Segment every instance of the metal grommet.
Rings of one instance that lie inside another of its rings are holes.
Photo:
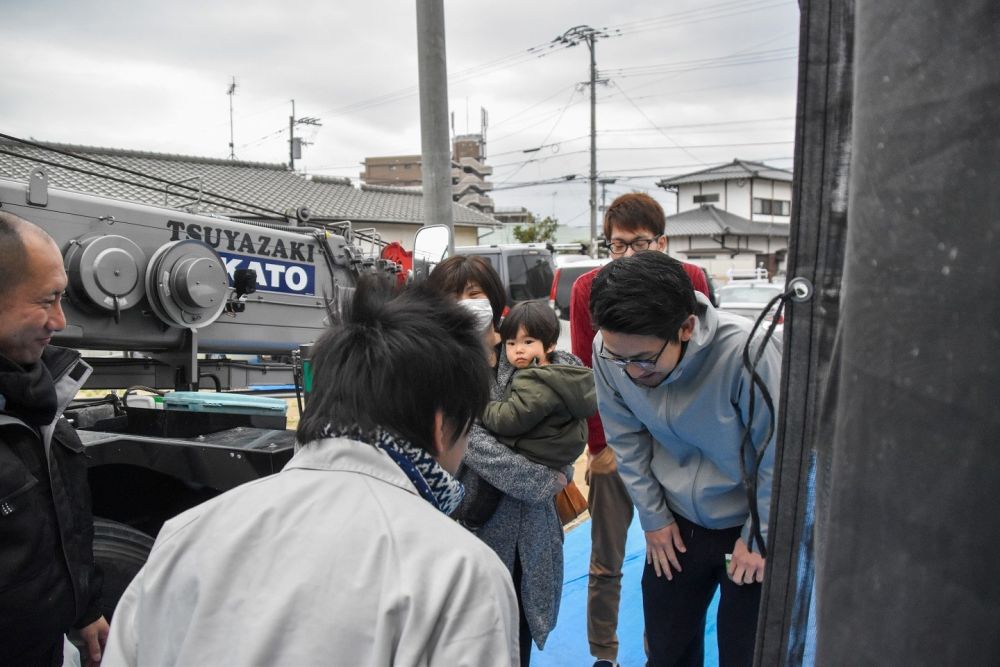
[[[793,302],[800,303],[808,301],[812,298],[814,292],[814,288],[812,284],[808,279],[801,277],[796,277],[789,281],[788,286],[788,290],[792,293],[790,298]]]

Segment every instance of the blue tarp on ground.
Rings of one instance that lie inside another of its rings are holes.
[[[590,666],[594,660],[589,651],[586,628],[586,610],[588,575],[591,543],[589,519],[566,534],[564,549],[564,585],[557,627],[549,634],[544,651],[534,649],[531,660],[533,667]],[[622,595],[619,622],[619,663],[624,667],[640,667],[646,663],[643,647],[643,621],[641,591],[641,579],[644,566],[645,542],[638,520],[634,520],[628,532],[625,563],[623,569]],[[708,612],[705,641],[705,667],[718,666],[718,655],[716,635],[717,594]]]

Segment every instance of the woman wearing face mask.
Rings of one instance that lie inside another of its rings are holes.
[[[445,260],[435,267],[427,279],[426,286],[440,293],[455,297],[458,301],[462,302],[479,317],[484,330],[484,342],[488,348],[491,367],[496,365],[496,346],[500,344],[499,326],[506,304],[506,295],[501,279],[489,261],[477,256],[456,255]]]
[[[461,522],[475,504],[480,485],[484,482],[496,488],[502,495],[495,512],[481,526],[467,526],[497,553],[511,572],[519,604],[521,665],[529,665],[532,640],[541,649],[557,618],[563,577],[563,530],[554,508],[553,496],[565,486],[572,475],[571,465],[560,471],[530,461],[499,441],[478,422],[470,431],[469,447],[457,477],[466,485],[466,499],[454,516]],[[498,328],[506,303],[506,294],[499,276],[488,261],[482,257],[457,255],[445,260],[432,271],[427,281],[428,286],[461,301],[472,300],[471,309],[485,312],[484,300],[489,301],[492,320],[486,324],[485,338],[493,353],[491,357],[495,380],[491,387],[491,400],[501,400],[516,368],[496,348],[500,341]]]

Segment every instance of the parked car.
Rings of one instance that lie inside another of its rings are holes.
[[[507,291],[508,308],[521,301],[546,299],[553,277],[553,260],[550,252],[543,244],[531,243],[529,244],[502,244],[483,246],[465,246],[455,248],[456,254],[480,255],[489,261],[496,270]]]
[[[550,305],[559,317],[564,320],[570,320],[570,300],[572,286],[576,279],[595,268],[601,267],[608,263],[609,259],[587,259],[564,264],[556,268],[552,282],[549,298]]]
[[[719,310],[727,311],[755,321],[773,298],[784,292],[783,285],[759,280],[738,280],[718,289]]]
[[[708,287],[709,289],[709,299],[713,306],[718,307],[719,303],[718,290],[712,275],[705,267],[700,267],[702,271]]]

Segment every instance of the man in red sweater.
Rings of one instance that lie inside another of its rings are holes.
[[[607,446],[599,415],[595,413],[589,420],[587,481],[589,485],[588,501],[591,517],[592,545],[588,592],[588,639],[596,667],[616,667],[618,648],[617,627],[623,559],[627,532],[633,517],[632,502],[618,473],[613,453]],[[628,193],[615,199],[605,212],[603,227],[606,245],[613,260],[647,250],[666,252],[665,215],[657,200],[644,193]],[[600,268],[580,276],[574,283],[571,291],[570,324],[572,352],[588,367],[592,367],[592,344],[596,333],[591,324],[589,305],[592,283]],[[701,268],[690,263],[681,263],[695,289],[710,297],[708,284]]]

